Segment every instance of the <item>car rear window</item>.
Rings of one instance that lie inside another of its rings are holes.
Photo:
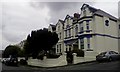
[[[108,52],[103,52],[101,53],[100,54],[100,55],[104,55]]]

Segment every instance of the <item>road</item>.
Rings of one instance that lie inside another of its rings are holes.
[[[2,68],[3,72],[6,71],[6,72],[13,71],[22,72],[20,71],[24,72],[22,71],[27,72],[27,71],[30,72],[34,72],[32,71],[38,72],[36,71],[43,72],[44,71],[45,72],[49,70],[49,71],[60,70],[120,70],[120,61],[115,61],[113,62],[108,62],[100,63],[96,62],[81,64],[73,65],[60,67],[50,68],[39,68],[33,67],[19,66],[17,67],[7,66],[3,64],[2,63]]]

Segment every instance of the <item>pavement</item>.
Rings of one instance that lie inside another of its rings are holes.
[[[22,66],[15,67],[9,66],[5,66],[7,65],[2,64],[2,71],[5,72],[15,72],[13,71],[20,72],[41,72],[54,71],[54,72],[59,71],[63,71],[61,72],[66,71],[74,71],[75,70],[80,71],[84,71],[88,70],[86,71],[93,70],[93,71],[98,70],[102,71],[106,70],[104,71],[108,70],[110,72],[110,71],[114,72],[112,71],[118,72],[119,71],[120,72],[119,69],[120,71],[120,61],[115,61],[111,62],[104,62],[100,63],[96,62],[85,63],[73,65],[64,66],[60,67],[48,68],[40,68],[36,67]]]

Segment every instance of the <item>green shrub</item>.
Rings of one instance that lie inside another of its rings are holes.
[[[73,60],[72,59],[68,57],[67,60],[68,63],[72,63]]]
[[[37,56],[37,59],[39,59],[43,60],[44,54]]]
[[[67,53],[67,61],[68,63],[72,63],[73,59],[73,57],[72,53],[73,55],[72,51],[65,52]]]
[[[28,64],[26,60],[22,59],[20,61],[21,66],[22,65],[27,65]]]
[[[80,57],[84,57],[84,51],[80,49],[75,49],[77,50],[73,50],[72,53],[77,53],[77,56]]]
[[[60,57],[60,55],[52,54],[46,54],[47,58],[56,58]]]

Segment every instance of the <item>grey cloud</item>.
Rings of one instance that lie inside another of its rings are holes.
[[[22,35],[18,34],[20,35],[15,35],[18,33],[10,34],[12,33],[8,31],[6,34],[4,31],[3,36],[3,38],[4,36],[6,40],[10,42],[19,42],[21,39]]]
[[[78,13],[80,13],[80,9],[83,4],[86,3],[91,5],[95,3],[92,2],[34,2],[30,3],[32,7],[37,8],[35,9],[40,9],[45,7],[49,8],[50,12],[49,12],[51,17],[50,22],[51,24],[51,21],[54,25],[56,23],[58,19],[64,19],[67,14],[71,15],[72,17],[73,15],[73,14],[77,12]]]
[[[59,19],[63,19],[64,21],[65,16],[68,14],[72,16],[73,16],[73,14],[77,12],[80,13],[80,9],[82,5],[82,4],[86,3],[92,6],[93,6],[97,3],[91,2],[31,2],[33,1],[29,2],[24,7],[24,3],[19,4],[21,3],[11,5],[11,3],[6,6],[6,4],[3,9],[2,19],[0,16],[0,20],[4,21],[0,24],[3,24],[1,25],[3,34],[2,37],[3,35],[4,46],[3,46],[4,48],[7,44],[11,44],[14,43],[19,42],[24,39],[26,39],[26,36],[32,31],[30,30],[39,29],[44,27],[48,27],[49,23],[51,23],[56,24],[58,20]],[[45,7],[49,9],[49,11],[44,10]],[[104,5],[100,5],[100,7],[103,6],[104,8]],[[44,12],[40,12],[42,11],[46,11],[46,13]],[[108,6],[110,6],[109,4]],[[97,7],[96,5],[95,7]],[[119,6],[118,8],[120,8]],[[105,4],[106,6],[106,3]],[[120,3],[119,4],[120,6]],[[119,10],[120,12],[120,9]]]
[[[3,20],[2,27],[3,31],[3,35],[1,35],[5,38],[2,40],[6,40],[9,43],[14,43],[19,42],[24,39],[25,39],[25,37],[29,34],[31,30],[35,28],[36,29],[38,29],[43,26],[46,27],[47,27],[48,24],[45,23],[51,23],[51,22],[55,24],[56,24],[57,20],[60,19],[64,19],[64,17],[68,14],[72,15],[75,12],[80,12],[80,8],[83,3],[79,2],[80,3],[74,2],[41,2],[43,3],[39,2],[32,2],[31,1],[30,6],[34,8],[34,11],[31,11],[31,8],[28,8],[26,11],[26,8],[22,8],[21,6],[18,10],[17,6],[18,7],[20,6],[15,5],[14,6],[16,6],[15,9],[12,7],[12,10],[11,7],[4,5],[6,6],[4,6],[3,15],[2,22]],[[46,7],[50,10],[49,13],[50,16],[50,20],[43,20],[43,16],[42,18],[41,15],[38,15],[40,8],[41,10],[45,8]],[[49,21],[50,22],[45,22],[45,21]]]
[[[120,19],[120,0],[118,3],[118,16]]]

